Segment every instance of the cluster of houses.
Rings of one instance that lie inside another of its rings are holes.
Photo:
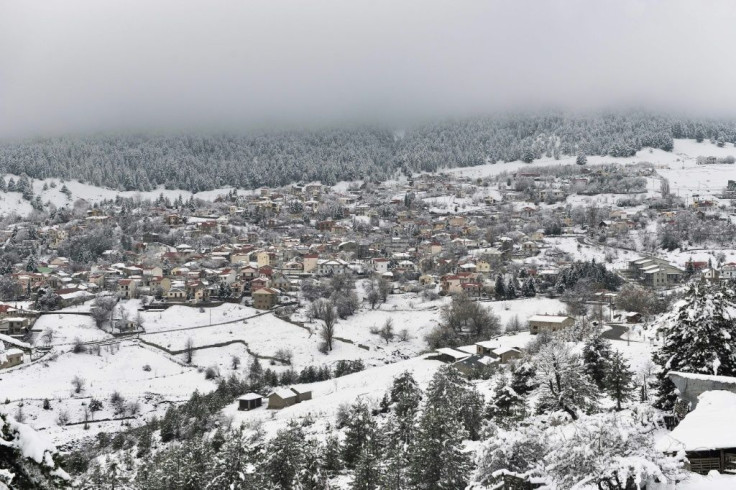
[[[268,401],[267,409],[282,409],[313,398],[311,391],[292,387],[287,388],[281,387],[275,389],[266,397]],[[249,411],[261,407],[263,402],[264,397],[260,394],[250,392],[238,398],[238,410],[243,411]]]
[[[37,310],[62,308],[88,301],[100,293],[114,294],[122,298],[155,298],[149,307],[164,308],[172,304],[211,305],[224,301],[243,302],[263,311],[298,302],[297,292],[305,280],[345,274],[382,277],[390,281],[395,292],[435,289],[441,294],[466,294],[473,297],[491,297],[498,277],[512,259],[535,258],[534,264],[525,264],[525,273],[536,282],[534,290],[551,294],[559,271],[574,260],[569,254],[549,248],[544,222],[558,223],[553,235],[615,234],[641,225],[637,215],[621,209],[608,210],[605,221],[579,226],[566,206],[542,207],[540,201],[560,201],[613,169],[604,168],[582,169],[575,175],[558,176],[524,170],[496,179],[473,179],[468,177],[425,174],[402,183],[364,184],[341,191],[315,182],[245,193],[231,193],[211,203],[195,200],[170,202],[162,197],[155,202],[105,202],[93,205],[77,202],[62,222],[17,222],[0,231],[4,252],[9,250],[23,259],[2,274],[17,286],[14,298],[0,305],[0,333],[22,340],[32,327]],[[59,252],[75,253],[68,246],[69,240],[103,229],[120,237],[119,226],[134,219],[142,225],[117,248],[96,253],[92,260],[73,259]],[[651,286],[667,285],[681,280],[677,268],[651,259],[631,269]],[[13,301],[36,302],[32,310],[16,309]],[[736,272],[724,267],[719,274],[723,277]]]
[[[626,272],[630,277],[638,280],[644,285],[654,288],[669,288],[678,285],[693,275],[700,280],[709,281],[727,281],[736,280],[736,263],[731,262],[723,264],[718,268],[708,261],[697,261],[689,260],[686,265],[688,269],[682,269],[673,265],[665,259],[654,257],[645,257],[637,260],[630,261]]]
[[[23,221],[0,231],[0,238],[24,259],[8,275],[18,286],[18,298],[28,300],[50,290],[57,294],[59,308],[80,303],[102,291],[111,291],[126,299],[149,295],[168,303],[202,303],[216,299],[250,297],[257,308],[268,309],[277,305],[307,277],[323,277],[349,272],[357,274],[378,274],[388,278],[403,277],[416,281],[422,275],[423,285],[439,283],[442,274],[421,274],[433,270],[458,271],[462,282],[447,277],[443,287],[453,293],[462,288],[456,282],[477,284],[463,286],[468,292],[478,291],[478,274],[491,274],[491,258],[535,255],[543,245],[544,234],[540,229],[528,235],[519,231],[490,240],[484,234],[484,220],[499,219],[499,212],[493,208],[498,199],[483,199],[484,209],[436,211],[422,205],[406,206],[405,197],[445,193],[464,200],[482,188],[475,183],[456,181],[426,175],[405,185],[400,198],[388,198],[384,193],[397,193],[396,188],[379,186],[369,194],[361,189],[340,193],[318,183],[269,189],[200,207],[158,205],[136,211],[144,221],[156,223],[155,231],[143,231],[133,236],[125,250],[106,250],[96,262],[88,265],[54,253],[72,236],[83,235],[100,226],[115,227],[130,211],[117,204],[103,204],[87,209],[86,216],[67,223],[41,226]],[[518,207],[512,218],[518,229],[538,212],[533,206]],[[380,205],[394,208],[390,215],[378,213]],[[466,251],[483,251],[482,256],[467,257]],[[171,244],[170,235],[175,234],[179,242]],[[202,239],[214,238],[205,246]]]
[[[487,341],[481,341],[471,345],[454,348],[447,347],[438,349],[433,353],[432,358],[452,365],[466,376],[471,376],[494,364],[507,364],[521,357],[525,350],[519,346],[511,346],[503,345],[500,339],[492,339]],[[535,335],[545,332],[550,334],[575,325],[575,318],[563,315],[540,315],[531,315],[527,321],[530,334]]]

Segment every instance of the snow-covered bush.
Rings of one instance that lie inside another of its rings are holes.
[[[650,407],[638,406],[633,410],[584,416],[573,422],[567,414],[560,412],[529,419],[527,425],[511,432],[496,428],[480,450],[477,469],[473,479],[476,484],[488,485],[504,474],[511,474],[528,481],[544,482],[548,487],[563,490],[590,485],[594,487],[619,490],[641,488],[652,482],[674,483],[684,479],[683,466],[684,452],[674,455],[666,455],[656,448],[652,434],[656,428]]]
[[[54,489],[68,487],[69,476],[55,462],[56,449],[45,436],[37,432],[29,426],[0,414],[0,488],[11,485],[15,488]]]

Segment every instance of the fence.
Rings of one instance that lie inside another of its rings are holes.
[[[251,351],[248,345],[245,341],[238,339],[231,340],[212,344],[198,346],[194,346],[190,349],[194,351],[222,347],[237,344],[242,344],[245,348],[248,354],[259,359],[271,360],[279,362],[283,362],[282,359],[270,356],[261,355]],[[139,341],[146,345],[163,351],[172,356],[180,355],[186,353],[189,349],[172,350],[150,341],[140,338]]]

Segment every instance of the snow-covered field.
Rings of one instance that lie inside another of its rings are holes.
[[[717,157],[736,156],[736,148],[729,142],[722,149],[707,141],[698,144],[695,140],[675,139],[673,152],[646,148],[638,151],[634,157],[587,156],[587,165],[595,165],[615,163],[624,164],[632,164],[642,162],[648,162],[655,165],[659,174],[669,180],[671,192],[684,197],[691,197],[695,194],[708,196],[720,193],[726,185],[728,179],[736,180],[736,165],[696,165],[697,156],[713,156]],[[564,157],[556,160],[547,156],[530,163],[518,161],[442,170],[446,173],[471,178],[480,178],[496,176],[504,172],[514,172],[539,166],[575,165],[575,157]],[[655,182],[649,182],[648,190],[650,194],[660,190]]]
[[[105,200],[114,199],[118,196],[128,198],[155,200],[162,194],[171,200],[175,200],[180,196],[183,200],[187,200],[194,195],[199,199],[211,201],[233,190],[229,188],[216,189],[193,194],[189,191],[177,190],[167,190],[162,187],[158,189],[146,192],[134,191],[120,191],[91,185],[72,180],[61,183],[60,179],[54,178],[48,179],[33,179],[33,185],[34,195],[40,196],[43,203],[50,202],[58,207],[67,206],[71,207],[76,200],[82,199],[91,204]],[[32,210],[30,203],[22,199],[21,193],[15,192],[0,193],[0,215],[16,213],[21,216],[27,216]],[[16,181],[20,176],[9,174],[3,176],[7,182],[11,177]],[[69,199],[61,190],[64,184],[71,193]],[[254,191],[236,190],[239,195],[246,195]],[[43,190],[44,184],[48,185],[47,189]],[[55,187],[50,187],[53,182]]]
[[[152,350],[140,346],[134,342],[122,342],[119,346],[103,347],[99,355],[90,353],[74,354],[70,352],[51,354],[41,362],[0,375],[0,398],[6,403],[0,403],[0,411],[17,416],[19,409],[24,415],[26,424],[48,433],[57,444],[96,434],[102,428],[98,423],[92,423],[89,430],[84,430],[82,425],[59,426],[59,413],[67,412],[71,424],[83,421],[85,408],[93,397],[103,402],[102,410],[92,415],[96,420],[114,417],[109,399],[111,394],[117,390],[128,402],[138,402],[140,406],[140,419],[148,418],[154,413],[159,414],[169,405],[163,401],[182,401],[188,398],[194,390],[209,391],[215,387],[214,382],[205,380],[204,375],[195,368],[181,365]],[[77,394],[71,382],[76,375],[84,380],[84,388]],[[104,430],[119,430],[122,422],[109,422]],[[43,399],[49,399],[51,410],[43,410]]]
[[[543,239],[548,248],[542,251],[541,255],[527,259],[527,262],[537,262],[544,258],[546,251],[553,249],[558,249],[571,255],[575,260],[584,261],[594,260],[599,263],[603,263],[612,268],[618,270],[623,269],[628,267],[628,262],[639,259],[642,255],[639,253],[599,244],[592,245],[588,241],[580,242],[577,237],[552,237]],[[610,257],[611,262],[607,261]]]
[[[736,164],[697,165],[695,159],[699,156],[714,156],[720,158],[730,156],[736,156],[736,148],[730,143],[721,148],[708,142],[698,143],[693,140],[675,140],[673,154],[678,158],[673,161],[659,160],[652,163],[668,164],[657,169],[658,173],[670,181],[671,191],[683,197],[691,197],[698,194],[702,197],[720,193],[726,185],[728,180],[736,179]]]
[[[227,303],[214,308],[202,308],[180,305],[176,305],[162,311],[150,311],[140,312],[143,327],[146,332],[153,333],[183,328],[200,327],[238,321],[263,313],[262,311],[236,304]],[[137,312],[129,312],[129,317],[133,319]]]
[[[351,404],[360,399],[377,403],[390,386],[396,376],[405,371],[410,371],[422,389],[425,389],[434,373],[443,363],[432,361],[419,357],[367,370],[338,378],[306,385],[293,385],[312,391],[313,399],[299,403],[281,410],[268,410],[265,405],[259,409],[243,412],[237,410],[237,402],[222,411],[237,425],[243,422],[254,426],[260,426],[270,437],[289,420],[311,417],[318,427],[334,422],[336,414],[341,404]]]
[[[78,339],[84,342],[89,342],[102,340],[111,338],[111,336],[96,327],[95,322],[92,317],[81,315],[51,314],[47,314],[38,318],[33,327],[35,345],[40,346],[52,345],[56,346],[72,344]],[[48,338],[46,336],[47,331],[52,331],[51,342],[47,342]]]

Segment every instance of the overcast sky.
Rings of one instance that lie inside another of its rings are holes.
[[[459,116],[512,108],[554,107],[579,110],[632,105],[736,114],[736,3],[732,0],[561,0],[557,1],[319,0],[209,1],[171,0],[66,0],[62,1],[0,0],[0,136],[138,128],[329,122],[362,119],[394,121],[406,117]]]

